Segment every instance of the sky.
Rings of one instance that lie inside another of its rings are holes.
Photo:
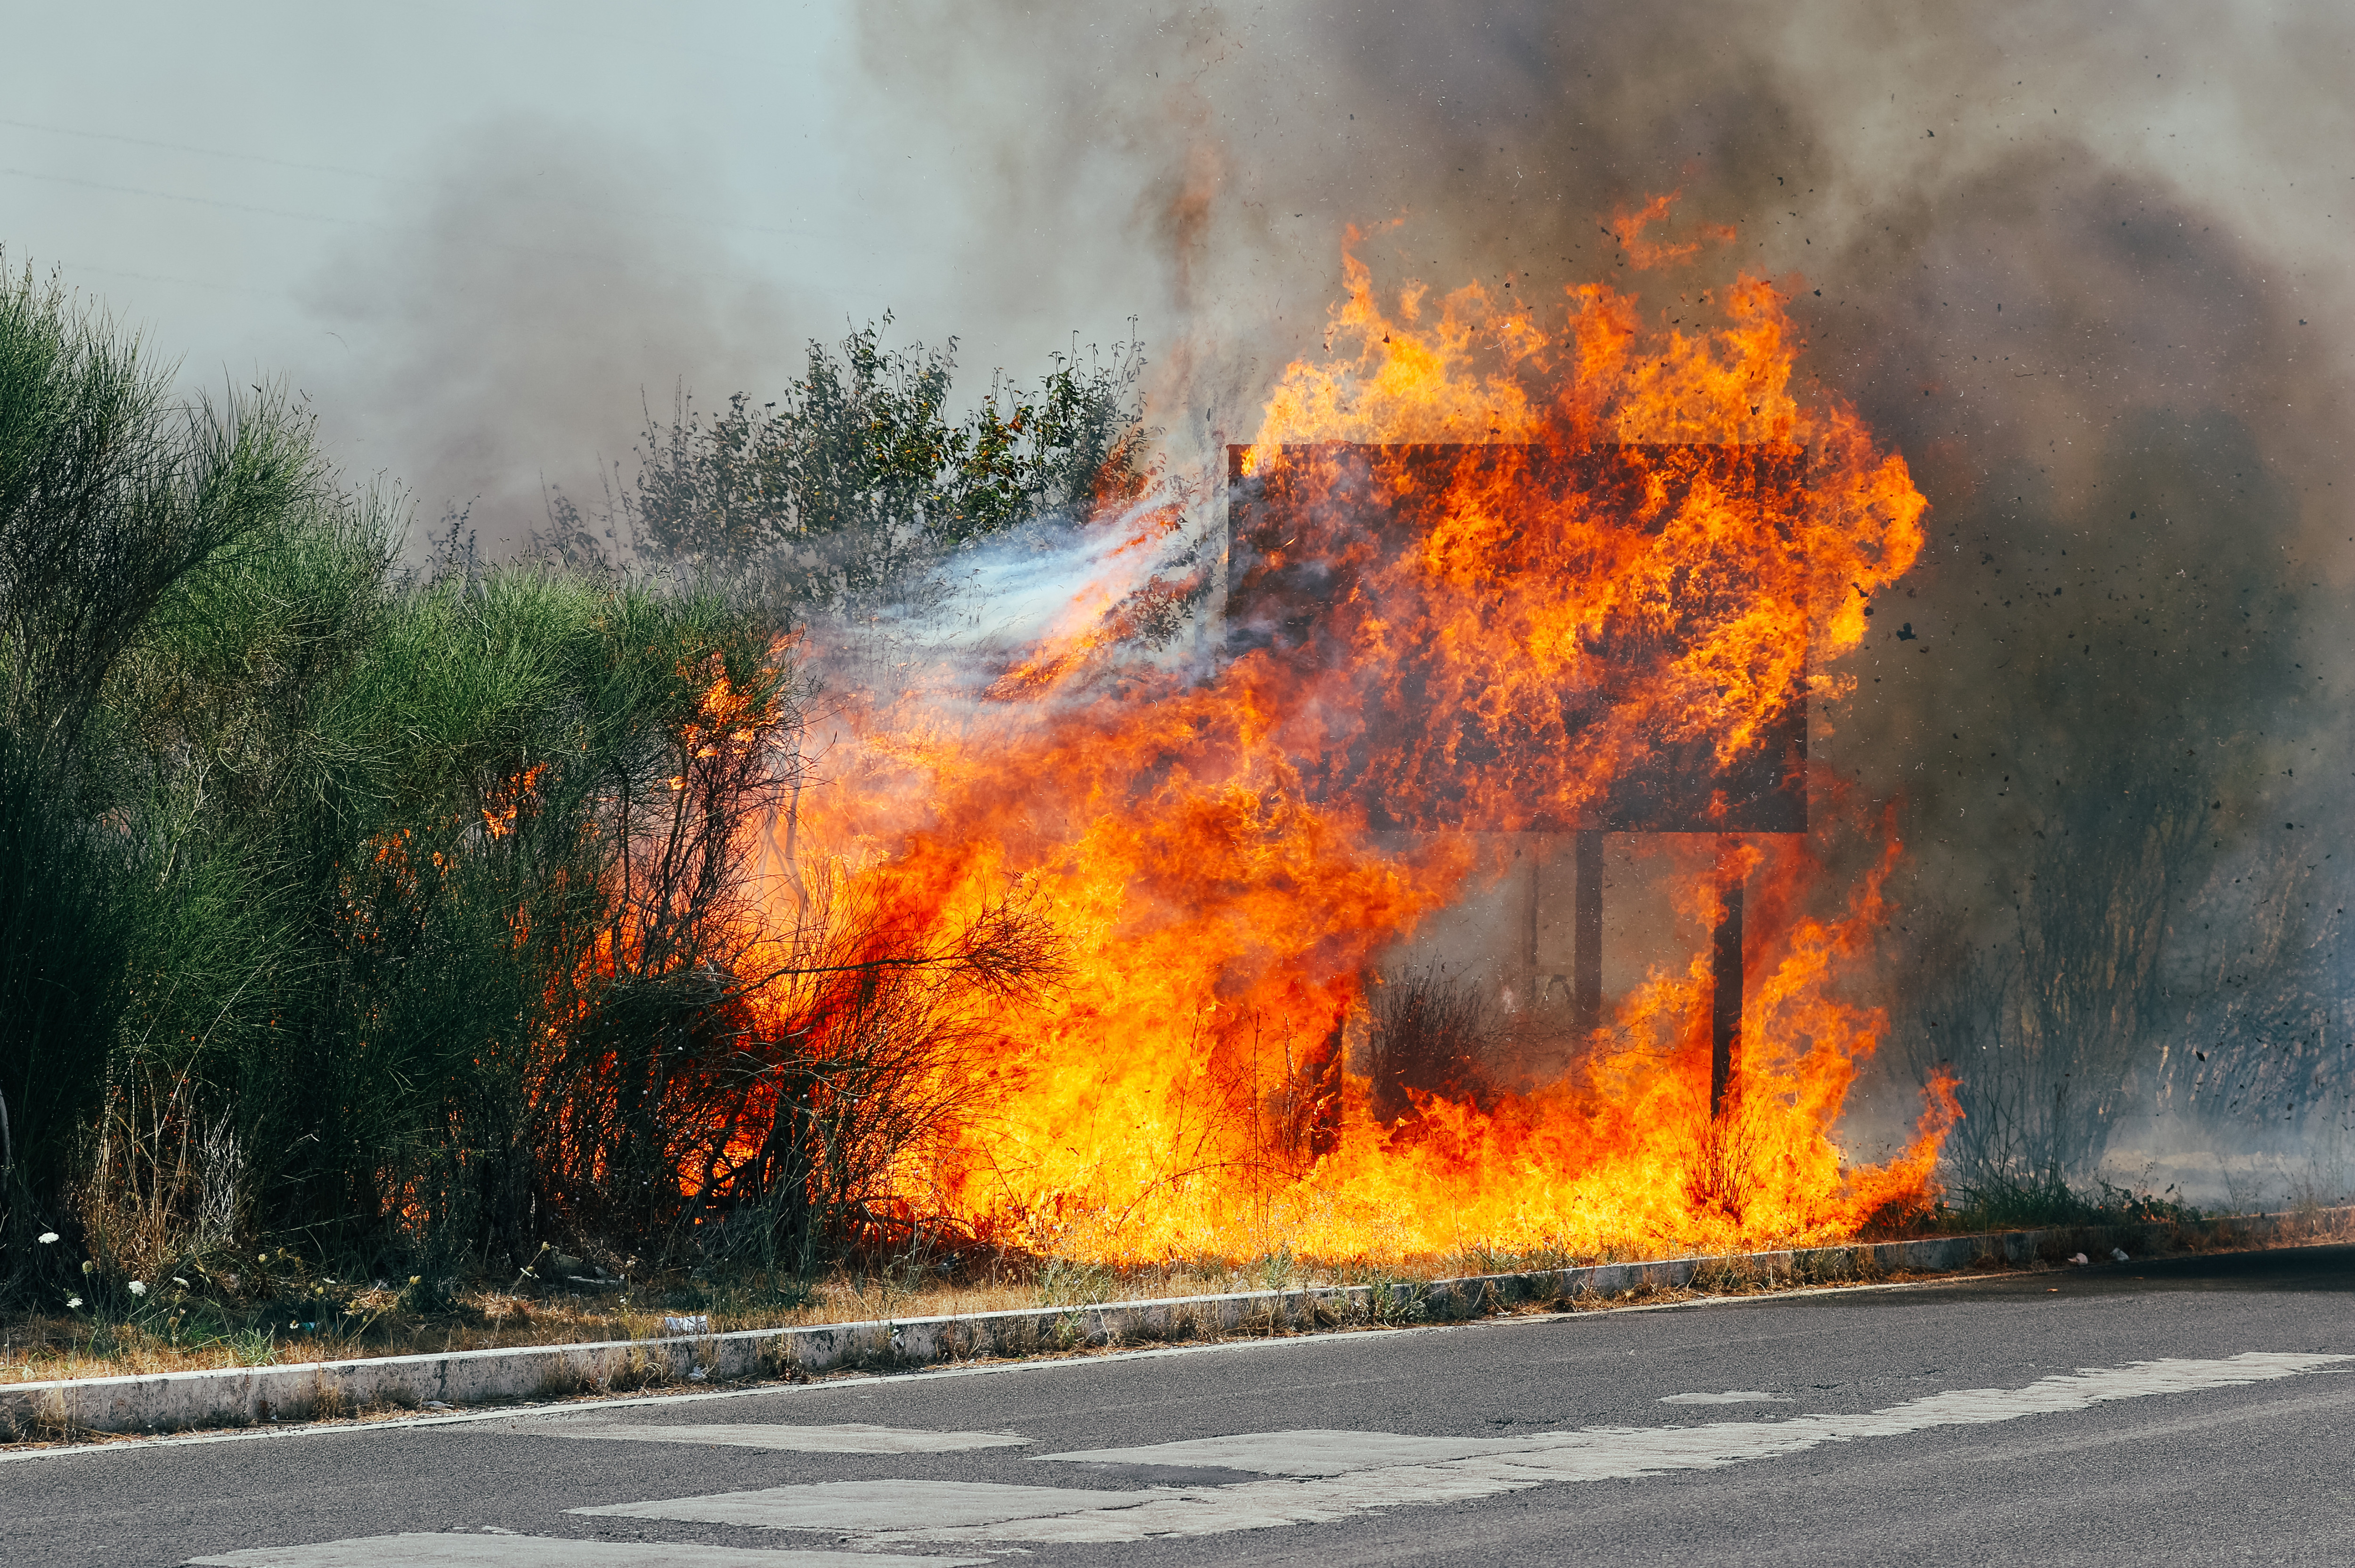
[[[1553,284],[1609,265],[1584,238],[1610,204],[1676,188],[1696,217],[1742,223],[1749,264],[1873,293],[1877,229],[1930,275],[2077,295],[2078,313],[2137,309],[2102,292],[2132,283],[2052,230],[2072,207],[2107,198],[2231,234],[2231,288],[2265,314],[2321,323],[2302,350],[2342,381],[2350,353],[2350,28],[2329,5],[2241,5],[2190,24],[2177,6],[1601,5],[989,5],[924,0],[651,7],[586,4],[133,4],[23,9],[0,63],[0,248],[101,301],[199,387],[280,380],[310,396],[346,471],[404,484],[426,517],[470,501],[487,537],[514,538],[538,517],[544,483],[588,487],[684,389],[705,404],[783,383],[806,342],[892,313],[901,340],[958,339],[967,371],[1034,374],[1051,352],[1122,337],[1132,317],[1156,363],[1156,412],[1174,446],[1246,427],[1274,368],[1316,344],[1349,224],[1378,229],[1389,278]],[[1917,320],[1906,327],[1934,350],[1962,342]]]

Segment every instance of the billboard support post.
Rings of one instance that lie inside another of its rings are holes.
[[[1721,1118],[1738,1050],[1743,996],[1743,880],[1740,838],[1729,835],[1719,840],[1720,915],[1714,931],[1710,1113],[1712,1123]]]
[[[1582,1037],[1592,1034],[1602,1023],[1601,954],[1603,933],[1603,835],[1600,829],[1583,828],[1575,834],[1575,891],[1572,1001],[1574,1028]]]

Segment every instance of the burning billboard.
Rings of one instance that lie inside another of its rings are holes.
[[[1498,967],[1518,970],[1523,997],[1535,1002],[1564,980],[1581,1034],[1602,1022],[1601,832],[1804,833],[1806,824],[1806,604],[1767,598],[1806,581],[1792,566],[1806,454],[1790,446],[1324,443],[1279,448],[1248,474],[1249,447],[1230,447],[1227,651],[1360,675],[1354,701],[1323,706],[1330,731],[1302,785],[1318,802],[1350,801],[1374,830],[1578,833],[1575,955],[1570,976],[1542,975],[1534,939],[1542,853],[1526,855],[1528,944]],[[1433,643],[1395,643],[1381,667],[1362,657],[1377,626],[1417,618],[1416,600],[1452,594],[1504,609],[1516,579],[1538,589],[1652,549],[1691,512],[1706,541],[1609,613],[1567,628],[1550,674],[1502,696],[1476,658],[1453,657]],[[1734,1069],[1743,984],[1742,869],[1738,854],[1727,854],[1712,947],[1710,1113],[1718,1115]],[[1644,714],[1647,695],[1684,683],[1699,647],[1729,619],[1760,616],[1800,630],[1717,675],[1720,730]],[[1507,544],[1483,570],[1447,571],[1447,557],[1468,542],[1450,533],[1469,496]],[[1590,744],[1586,776],[1568,790],[1556,771]],[[1397,559],[1424,569],[1386,579],[1380,566]]]
[[[1354,799],[1374,829],[1802,833],[1806,827],[1806,580],[1797,536],[1806,453],[1790,446],[1327,443],[1280,448],[1246,473],[1250,447],[1229,448],[1231,553],[1226,647],[1340,675],[1357,699],[1322,707],[1328,732],[1303,774],[1304,785],[1316,800]],[[1555,640],[1544,663],[1502,690],[1480,655],[1490,638],[1450,645],[1386,637],[1383,631],[1430,620],[1433,600],[1454,599],[1447,619],[1519,641],[1510,622],[1516,595],[1544,595],[1672,546],[1671,533],[1701,546],[1648,573],[1614,603],[1561,625],[1527,628]],[[1783,638],[1753,641],[1730,660],[1707,644],[1731,624],[1755,621],[1788,628]],[[1718,724],[1650,708],[1654,694],[1678,688],[1705,699],[1713,684]],[[1482,560],[1462,525],[1472,507],[1496,537]],[[1386,643],[1392,656],[1376,667],[1362,654]]]
[[[1729,292],[1714,331],[1650,324],[1608,289],[1576,290],[1558,332],[1469,288],[1422,313],[1385,314],[1356,266],[1327,360],[1293,365],[1271,393],[1255,442],[1231,456],[1223,637],[1215,661],[1130,657],[1120,632],[1158,568],[1078,584],[1054,633],[1018,650],[1023,678],[881,712],[806,814],[811,840],[858,846],[861,894],[919,919],[1018,895],[1055,933],[1067,967],[1045,1005],[972,1038],[994,1102],[923,1172],[963,1223],[1030,1246],[1114,1259],[1293,1249],[1325,1256],[1427,1256],[1476,1235],[1495,1245],[1718,1245],[1732,1239],[1842,1235],[1885,1205],[1923,1201],[1943,1120],[1886,1165],[1855,1163],[1835,1138],[1847,1088],[1887,1027],[1879,1009],[1843,989],[1888,914],[1881,890],[1897,851],[1883,825],[1810,820],[1809,732],[1854,686],[1837,660],[1862,642],[1872,602],[1918,555],[1923,502],[1904,468],[1842,404],[1801,402],[1779,294],[1755,280]],[[1496,847],[1514,835],[1646,830],[1681,917],[1721,932],[1739,888],[1751,940],[1636,976],[1565,1069],[1414,1099],[1407,1115],[1374,1094],[1360,1064],[1383,972],[1433,922],[1509,876]],[[1138,560],[1170,533],[1165,509],[1130,507],[1114,520]],[[1826,834],[1868,870],[1854,881],[1822,877]],[[1738,1027],[1738,1071],[1711,1060]]]

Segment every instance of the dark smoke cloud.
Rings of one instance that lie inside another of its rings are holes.
[[[2355,677],[2345,626],[2355,529],[2343,441],[2355,295],[2342,264],[2355,212],[2345,72],[2355,21],[2340,8],[1937,6],[1490,4],[1348,10],[1303,5],[1117,13],[1073,4],[984,11],[901,0],[868,9],[869,61],[897,102],[933,105],[918,133],[953,135],[968,162],[963,224],[977,260],[1019,232],[1056,235],[1054,261],[982,270],[1005,310],[1043,294],[1138,310],[1163,360],[1159,412],[1180,445],[1215,426],[1247,436],[1261,392],[1286,359],[1316,348],[1348,223],[1374,230],[1358,250],[1383,284],[1483,283],[1549,308],[1565,285],[1602,277],[1662,312],[1740,267],[1783,282],[1810,346],[1802,374],[1856,404],[1929,496],[1932,548],[1904,587],[1878,606],[1855,700],[1821,716],[1825,761],[1869,799],[1898,801],[1910,854],[1905,937],[1936,925],[1956,952],[2012,931],[2040,852],[2062,832],[2135,834],[2136,791],[2210,810],[2194,880],[2270,876],[2322,842],[2355,795],[2340,714]],[[1730,223],[1739,238],[1687,268],[1641,272],[1597,226],[1612,213],[1674,190],[1674,231]],[[1105,279],[1137,287],[1136,249],[1157,258],[1153,298],[1107,302]],[[2336,945],[2336,928],[2316,924],[2299,941]]]
[[[709,215],[726,210],[727,192],[710,187],[685,150],[621,145],[584,126],[508,122],[478,125],[451,144],[440,178],[422,184],[419,203],[347,250],[313,286],[310,307],[350,350],[342,368],[315,373],[311,386],[332,445],[350,467],[386,469],[414,496],[427,534],[448,507],[467,508],[486,553],[510,552],[544,523],[543,484],[597,495],[601,464],[629,457],[647,401],[666,417],[677,385],[729,390],[781,384],[808,328],[787,299],[734,262]]]

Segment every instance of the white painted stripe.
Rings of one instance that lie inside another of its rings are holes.
[[[1054,1461],[1218,1467],[1273,1476],[1325,1477],[1373,1468],[1429,1464],[1475,1456],[1526,1453],[1540,1437],[1561,1437],[1561,1434],[1527,1435],[1506,1437],[1423,1436],[1359,1430],[1316,1429],[1250,1434],[1134,1447],[1065,1452],[1035,1456],[1041,1462]]]
[[[755,1550],[694,1543],[623,1542],[496,1534],[407,1533],[292,1546],[251,1549],[187,1560],[203,1568],[978,1568],[991,1558],[891,1555],[808,1550]]]
[[[1375,1467],[1300,1480],[1262,1480],[1224,1487],[1131,1492],[1091,1509],[961,1525],[877,1530],[868,1539],[896,1543],[1000,1541],[1103,1543],[1335,1521],[1374,1510],[1475,1500],[1555,1482],[1632,1478],[1680,1470],[1706,1469],[1796,1453],[1828,1444],[2082,1411],[2104,1403],[2155,1395],[2212,1391],[2329,1370],[2355,1356],[2252,1353],[2223,1360],[2169,1360],[2049,1377],[2019,1389],[1955,1390],[1866,1413],[1804,1415],[1785,1421],[1728,1423],[1697,1427],[1611,1428],[1536,1435],[1521,1442],[1519,1453],[1487,1452],[1445,1462]],[[1176,1444],[1114,1452],[1128,1456],[1195,1450],[1195,1444]],[[879,1507],[879,1523],[897,1510]],[[1265,1435],[1278,1444],[1296,1435]]]
[[[1036,1520],[1134,1505],[1165,1494],[937,1480],[862,1480],[789,1486],[651,1502],[575,1509],[573,1514],[858,1533],[864,1538],[879,1532],[984,1528],[1005,1524],[1019,1529]]]
[[[577,1439],[732,1445],[776,1451],[828,1454],[884,1454],[940,1453],[1026,1445],[1033,1440],[1018,1434],[1000,1432],[943,1432],[852,1424],[825,1425],[634,1424],[584,1419],[538,1423],[518,1429],[525,1434]]]
[[[1757,1391],[1727,1391],[1722,1392],[1694,1392],[1662,1396],[1658,1403],[1673,1404],[1701,1405],[1721,1405],[1749,1403],[1795,1403],[1789,1396]]]

